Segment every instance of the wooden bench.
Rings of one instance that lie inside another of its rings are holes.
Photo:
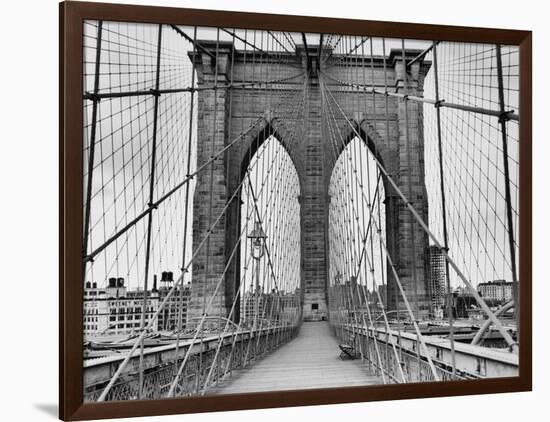
[[[357,353],[354,347],[348,344],[339,344],[339,347],[341,351],[339,358],[343,360],[349,359],[353,359],[352,360],[357,358]]]

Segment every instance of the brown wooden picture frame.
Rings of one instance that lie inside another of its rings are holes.
[[[529,391],[532,387],[532,297],[532,270],[531,266],[532,246],[532,192],[531,188],[532,132],[532,33],[526,31],[326,18],[159,7],[80,2],[60,3],[59,36],[59,75],[60,185],[59,220],[60,224],[59,345],[59,417],[64,420],[78,420],[172,414],[228,410],[295,406],[495,393]],[[127,401],[83,404],[83,372],[82,327],[83,310],[82,259],[81,254],[83,217],[82,213],[83,193],[82,173],[83,117],[82,90],[83,84],[83,23],[84,19],[207,26],[222,26],[247,29],[318,32],[398,38],[493,43],[520,46],[520,175],[520,247],[519,254],[521,287],[520,302],[520,330],[519,377],[464,381],[307,390],[292,392],[277,392],[155,400]]]

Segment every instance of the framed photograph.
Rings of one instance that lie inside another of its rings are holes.
[[[521,391],[531,390],[531,32],[523,31],[75,2],[60,3],[60,418],[73,420]]]

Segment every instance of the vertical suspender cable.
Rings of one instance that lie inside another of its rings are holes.
[[[433,45],[433,52],[434,72],[436,107],[437,126],[438,148],[440,186],[442,211],[443,233],[443,247],[447,253],[449,249],[448,242],[446,199],[444,182],[443,159],[443,152],[441,129],[440,103],[439,90],[438,68],[437,49],[437,44],[434,40]],[[455,352],[454,329],[452,309],[452,294],[450,282],[450,270],[448,261],[445,260],[446,289],[447,293],[446,298],[446,305],[449,327],[449,337],[451,348],[452,372],[452,379],[456,378],[456,357]]]
[[[501,127],[504,170],[505,182],[505,196],[508,227],[508,235],[513,283],[513,298],[515,303],[514,308],[517,330],[519,334],[518,315],[519,317],[519,297],[517,273],[516,262],[516,256],[512,210],[509,167],[507,126],[507,114],[505,108],[502,63],[501,45],[496,44],[496,50],[498,85],[498,89],[500,113],[499,120]]]
[[[190,183],[186,183],[185,198],[184,204],[185,208],[183,225],[184,225],[182,256],[182,264],[181,271],[184,272],[182,277],[185,277],[185,267],[187,247],[188,220],[190,185]],[[187,147],[186,178],[189,174],[191,169],[191,153],[192,145],[193,123],[194,99],[194,90],[191,90],[190,95],[189,126]],[[180,338],[183,322],[183,309],[185,284],[182,283],[180,294],[178,316],[178,325],[176,341],[175,366],[177,368],[179,354]],[[197,27],[194,27],[193,36],[192,63],[191,70],[192,74],[191,79],[191,87],[194,88],[195,84],[195,63]]]
[[[99,98],[97,96],[99,89],[99,83],[101,59],[101,53],[102,31],[103,21],[100,20],[98,23],[96,43],[96,53],[95,60],[93,96],[92,117],[90,138],[88,164],[87,184],[85,208],[82,258],[86,257],[87,253],[90,227],[92,190],[93,183],[93,173],[95,149],[95,145],[97,130],[97,119]],[[83,260],[83,282],[86,275],[85,272],[85,260]]]
[[[158,119],[159,97],[158,92],[159,88],[161,48],[162,36],[162,24],[159,24],[158,29],[157,54],[156,67],[156,75],[154,103],[153,138],[152,137],[151,165],[149,191],[149,207],[154,201],[155,170],[156,160],[156,147],[158,127]],[[147,303],[148,275],[150,263],[151,239],[152,224],[153,212],[149,212],[148,218],[146,248],[145,265],[143,293],[142,313],[141,318],[140,329],[144,330],[146,325]],[[144,365],[144,337],[142,337],[140,344],[139,375],[139,391],[138,396],[141,400],[143,397]]]

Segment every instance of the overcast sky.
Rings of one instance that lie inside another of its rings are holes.
[[[511,280],[503,184],[502,142],[496,119],[449,109],[442,109],[443,155],[447,196],[450,255],[473,283],[502,278]],[[149,200],[149,179],[154,100],[150,95],[102,100],[99,104],[91,210],[90,252],[123,227],[147,207]],[[154,86],[158,25],[104,23],[99,86],[99,92],[147,90]],[[498,109],[495,63],[494,46],[442,44],[438,48],[440,84],[440,97],[447,101]],[[159,122],[154,199],[158,199],[186,177],[189,149],[191,172],[196,166],[196,106],[191,113],[189,92],[161,96],[159,102]],[[118,276],[126,278],[131,288],[143,287],[147,217],[96,257],[88,267],[86,280],[105,285],[107,277]],[[168,270],[179,276],[183,254],[185,203],[186,188],[181,188],[154,212],[152,230],[151,275]],[[192,73],[188,54],[192,45],[166,25],[163,29],[160,85],[162,89],[192,86]],[[427,104],[424,108],[424,121],[426,181],[430,206],[429,227],[442,242],[442,226],[435,108]],[[507,106],[517,111],[517,49],[503,48]],[[85,91],[93,91],[97,23],[85,23]],[[508,123],[509,147],[516,236],[517,232],[517,125]],[[248,31],[245,38],[265,48],[277,48],[267,35]],[[85,101],[85,132],[86,146],[89,142],[92,109],[90,101]],[[424,96],[435,98],[433,66],[426,79]],[[192,208],[189,200],[186,262],[190,259]],[[202,28],[198,30],[198,39],[216,39],[216,29]],[[405,47],[423,50],[430,42],[406,40]],[[382,40],[373,39],[373,54],[382,55]],[[401,47],[401,40],[386,40],[386,51]],[[307,44],[318,44],[318,35],[307,34]],[[292,33],[293,41],[301,45],[301,35]],[[220,40],[230,40],[232,36],[220,31]],[[193,28],[182,28],[189,36],[193,37]],[[190,182],[189,199],[193,196],[194,184]],[[452,274],[453,285],[461,285]],[[88,161],[88,152],[86,147],[83,158]],[[237,48],[244,48],[243,43],[237,41]],[[237,31],[238,36],[245,37],[244,31]],[[188,123],[195,122],[190,133]],[[433,60],[431,53],[425,59]],[[87,181],[87,167],[84,176]]]

